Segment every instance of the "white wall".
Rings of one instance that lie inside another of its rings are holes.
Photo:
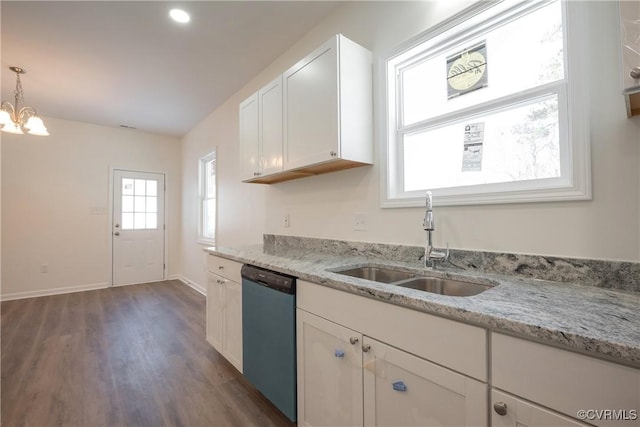
[[[1,143],[2,157],[2,294],[3,298],[37,295],[64,289],[108,285],[110,267],[108,250],[110,235],[108,212],[109,167],[167,173],[167,217],[169,254],[168,273],[172,275],[180,272],[179,236],[181,188],[180,158],[181,152],[179,139],[140,132],[50,118],[43,118],[52,136],[45,137],[3,134]],[[42,264],[48,265],[48,273],[39,273]],[[104,209],[99,213],[92,213],[92,208]]]
[[[220,246],[229,246],[261,242],[261,234],[268,233],[349,240],[422,245],[424,241],[422,226],[423,210],[418,208],[384,209],[379,208],[380,183],[378,166],[361,168],[267,186],[252,184],[239,184],[237,110],[239,102],[268,82],[338,31],[373,51],[375,60],[382,57],[396,46],[465,6],[460,2],[351,2],[343,5],[201,123],[183,141],[183,177],[185,210],[183,229],[184,274],[203,282],[202,257],[193,237],[196,223],[189,207],[195,203],[187,189],[197,185],[193,174],[186,173],[189,168],[195,169],[198,156],[214,145],[218,146],[220,184],[218,238]],[[586,42],[591,46],[590,76],[593,200],[581,202],[493,205],[466,207],[444,207],[436,209],[436,245],[445,245],[447,241],[454,248],[635,261],[640,261],[640,118],[627,119],[619,86],[619,76],[616,6],[614,2],[589,2],[591,34]],[[368,231],[354,231],[352,225],[353,213],[367,213]],[[380,118],[381,94],[375,93],[376,121]],[[283,213],[290,213],[290,229],[282,226]],[[382,142],[376,136],[376,147]]]

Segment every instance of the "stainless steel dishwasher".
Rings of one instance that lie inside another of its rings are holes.
[[[243,374],[247,380],[292,421],[296,421],[296,371],[295,298],[296,278],[269,270],[250,265],[244,265],[241,270],[242,284],[243,358]]]

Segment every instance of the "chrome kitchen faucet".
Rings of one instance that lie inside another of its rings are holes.
[[[447,244],[446,252],[437,251],[433,246],[432,241],[432,233],[435,229],[433,212],[432,208],[433,198],[431,191],[426,191],[426,211],[423,225],[424,229],[427,233],[427,238],[424,256],[424,267],[430,269],[435,269],[435,261],[438,260],[447,261],[449,256],[449,249]]]

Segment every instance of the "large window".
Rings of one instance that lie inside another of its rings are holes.
[[[200,214],[199,235],[199,240],[204,243],[209,244],[215,244],[216,230],[216,210],[217,206],[216,201],[216,158],[215,151],[200,159],[199,172],[199,180],[200,184],[199,195],[199,210]]]
[[[382,206],[413,206],[423,203],[424,191],[431,190],[439,204],[471,204],[583,199],[590,198],[589,146],[586,129],[584,92],[579,39],[583,19],[579,7],[559,0],[518,2],[505,1],[492,6],[483,2],[442,24],[401,49],[386,61],[387,115],[386,183]]]

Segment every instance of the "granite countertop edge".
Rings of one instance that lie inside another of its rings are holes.
[[[242,247],[211,247],[204,249],[208,253],[235,261],[254,265],[294,276],[313,283],[482,327],[493,331],[509,333],[640,368],[640,293],[597,288],[583,285],[478,273],[469,273],[444,269],[429,274],[447,277],[467,278],[491,282],[497,286],[483,293],[469,297],[450,297],[337,274],[333,271],[349,267],[375,265],[421,272],[413,266],[399,262],[390,262],[357,256],[349,257],[299,251],[287,254],[270,254],[263,251],[262,244]]]

